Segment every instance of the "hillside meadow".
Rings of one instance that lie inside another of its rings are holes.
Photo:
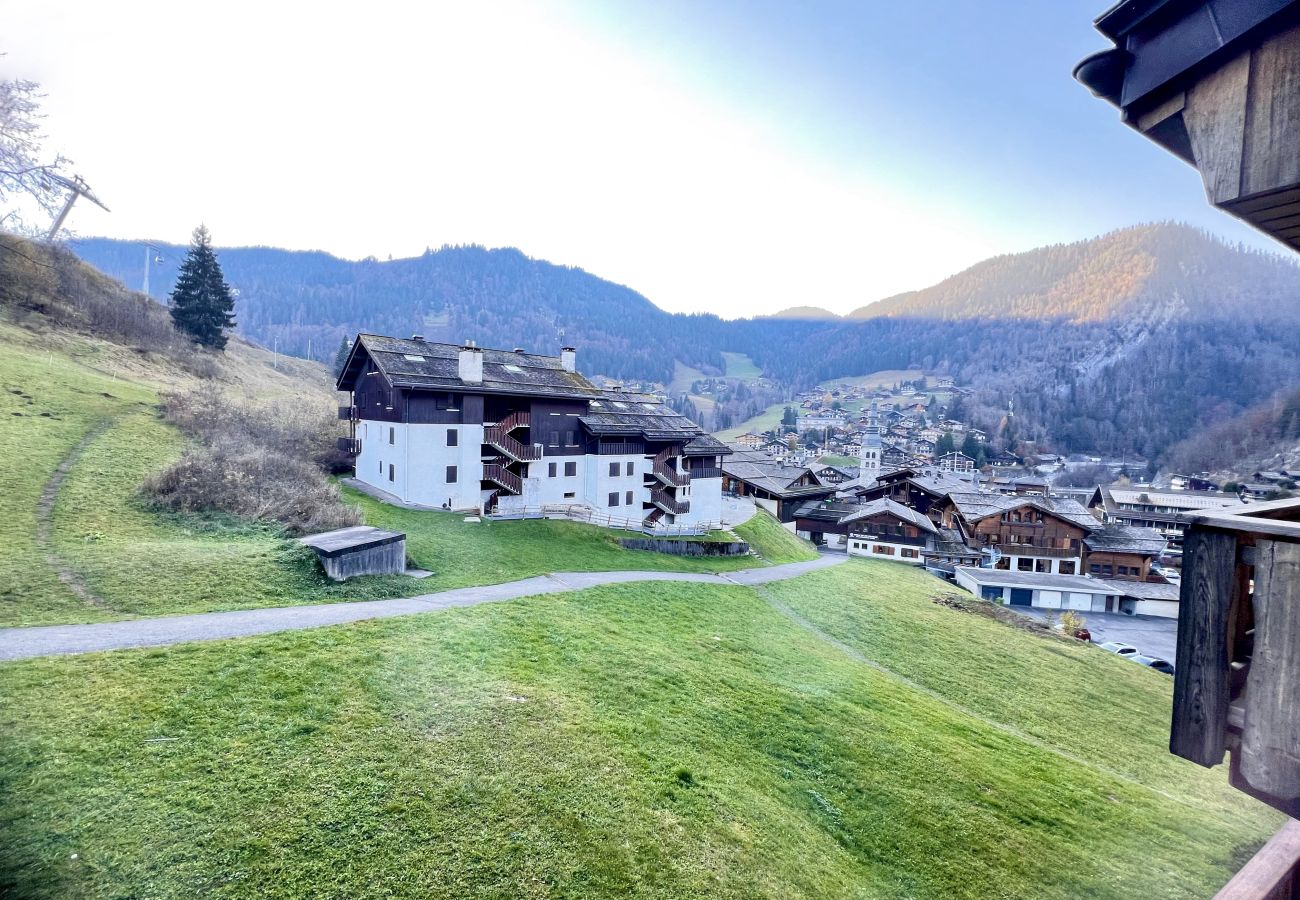
[[[762,589],[676,583],[615,586],[398,619],[198,645],[28,661],[0,666],[0,695],[6,698],[0,745],[0,790],[7,799],[0,827],[0,893],[25,896],[646,897],[1186,897],[1211,895],[1279,823],[1279,817],[1227,787],[1223,775],[1171,758],[1162,744],[1170,691],[1168,679],[1092,648],[932,603],[939,582],[891,563],[852,561],[836,569]]]

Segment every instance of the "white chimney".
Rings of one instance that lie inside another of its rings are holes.
[[[569,347],[562,348],[560,357],[563,370],[572,373],[576,373],[576,352],[575,348]]]
[[[467,341],[465,345],[460,349],[458,359],[458,373],[461,380],[467,383],[476,384],[481,384],[483,380],[483,357],[482,350],[476,347],[473,341]]]

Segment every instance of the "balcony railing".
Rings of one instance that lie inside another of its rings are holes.
[[[523,491],[522,477],[507,469],[502,463],[488,463],[483,466],[483,479],[494,483],[503,489],[517,495],[521,495]]]
[[[1239,515],[1216,511],[1188,515],[1181,584],[1170,752],[1208,767],[1223,763],[1226,751],[1231,750],[1229,783],[1294,817],[1300,816],[1300,511],[1300,499],[1255,504]]]
[[[689,501],[678,500],[670,496],[663,489],[652,489],[651,494],[651,503],[665,512],[676,515],[688,514],[690,507]]]
[[[347,406],[338,406],[338,420],[343,421],[354,421],[358,418],[357,407],[353,405]]]
[[[652,471],[655,477],[668,486],[681,487],[690,483],[690,472],[679,472],[670,460],[681,455],[681,447],[671,446],[663,449],[652,458]]]
[[[538,445],[525,445],[508,434],[508,429],[505,422],[499,424],[486,426],[484,430],[484,444],[516,461],[525,462],[539,460],[542,454],[542,448]]]
[[[337,439],[337,449],[346,454],[356,456],[360,454],[361,450],[361,440],[353,438],[341,437]]]

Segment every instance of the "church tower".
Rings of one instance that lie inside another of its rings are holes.
[[[867,423],[860,456],[860,480],[867,482],[878,477],[881,471],[882,463],[882,447],[877,402],[873,400],[869,409]]]

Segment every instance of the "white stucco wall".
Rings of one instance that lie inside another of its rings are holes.
[[[452,509],[476,509],[480,503],[479,481],[482,473],[480,455],[483,433],[482,425],[408,424],[371,421],[362,421],[357,424],[363,447],[355,465],[358,479],[395,495],[404,501],[429,506],[449,505]],[[456,482],[448,483],[446,479],[447,466],[456,466]],[[447,446],[448,431],[458,432],[457,446]],[[389,480],[388,472],[390,464],[393,468],[393,480]]]
[[[702,478],[692,480],[684,497],[690,501],[690,512],[677,518],[677,524],[720,524],[722,520],[722,477]],[[679,489],[678,496],[684,496]]]
[[[922,548],[914,545],[897,544],[882,540],[874,539],[867,535],[855,534],[849,534],[847,542],[847,551],[850,556],[859,556],[898,562],[913,565],[923,565],[924,560],[921,555]],[[893,550],[893,554],[876,552],[876,547],[885,547]],[[916,554],[915,558],[902,556],[905,549]],[[826,535],[828,540],[832,535]]]

